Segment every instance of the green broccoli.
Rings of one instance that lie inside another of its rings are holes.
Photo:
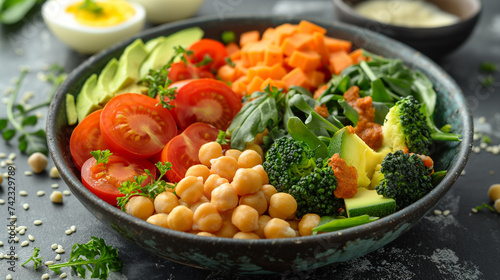
[[[432,170],[425,166],[421,158],[415,154],[404,153],[403,151],[397,151],[387,155],[384,159],[381,165],[380,174],[383,176],[378,185],[375,186],[377,193],[385,197],[395,199],[397,206],[397,210],[401,209],[413,203],[424,196],[434,188],[430,175]]]
[[[429,119],[422,111],[420,103],[412,96],[408,96],[398,101],[389,111],[385,118],[383,129],[383,135],[384,139],[383,146],[391,148],[394,151],[408,149],[408,152],[424,155],[429,155],[431,146],[434,141],[460,141],[460,135],[449,133],[445,133],[436,129],[435,125],[429,126]]]
[[[296,200],[298,205],[297,216],[300,217],[307,213],[315,213],[321,216],[326,215],[335,215],[338,209],[344,205],[343,200],[339,199],[334,196],[334,191],[337,185],[337,181],[332,168],[327,164],[327,160],[319,158],[315,158],[315,153],[304,142],[295,140],[289,137],[283,137],[276,140],[267,152],[263,166],[269,178],[269,182],[280,192],[285,192],[291,194]]]

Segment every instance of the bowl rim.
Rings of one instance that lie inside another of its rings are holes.
[[[420,59],[423,64],[430,67],[433,73],[442,76],[447,85],[452,87],[461,104],[460,119],[464,121],[464,132],[456,161],[448,170],[447,176],[425,196],[413,204],[387,216],[366,224],[342,230],[310,236],[302,236],[290,238],[278,239],[238,240],[220,237],[208,237],[162,228],[130,215],[119,209],[105,202],[89,191],[73,173],[70,167],[65,164],[65,156],[58,152],[56,132],[55,128],[57,112],[65,109],[63,105],[66,89],[86,72],[91,69],[92,64],[107,57],[109,53],[123,49],[137,38],[152,39],[154,35],[161,32],[165,29],[178,30],[194,25],[202,27],[204,22],[211,21],[257,21],[261,20],[283,22],[298,22],[303,18],[282,16],[256,15],[227,15],[223,20],[216,16],[206,16],[160,25],[144,31],[137,35],[113,46],[90,57],[72,71],[56,92],[49,108],[49,113],[47,117],[47,140],[50,154],[63,179],[73,192],[78,192],[78,197],[83,196],[101,211],[107,211],[114,215],[117,221],[138,225],[149,231],[168,237],[185,239],[187,237],[201,243],[221,243],[246,247],[251,246],[267,246],[275,244],[285,244],[312,243],[317,244],[317,240],[332,239],[344,240],[351,236],[355,237],[365,236],[374,231],[383,229],[387,223],[399,223],[408,222],[413,212],[417,212],[422,205],[432,203],[428,211],[440,200],[458,178],[466,164],[472,148],[473,123],[469,107],[465,101],[463,93],[454,80],[439,66],[429,58],[412,48],[386,36],[349,24],[338,22],[327,22],[315,20],[310,21],[326,28],[341,28],[359,32],[369,37],[374,37],[384,43],[389,43],[401,53]],[[352,237],[347,240],[354,240]]]
[[[483,6],[481,0],[475,0],[478,5],[478,9],[473,13],[467,17],[461,18],[456,22],[452,24],[442,26],[432,27],[414,27],[398,25],[386,23],[369,18],[357,12],[349,5],[343,0],[333,0],[334,5],[336,6],[335,9],[341,9],[345,12],[351,17],[356,20],[360,20],[365,21],[366,25],[373,26],[380,25],[384,27],[389,27],[395,31],[400,32],[407,32],[409,30],[420,33],[425,32],[427,36],[429,31],[433,31],[438,32],[443,31],[463,25],[475,20],[482,12]],[[412,37],[409,34],[408,37]]]

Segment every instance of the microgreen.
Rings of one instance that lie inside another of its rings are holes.
[[[236,66],[229,56],[225,58],[225,60],[226,64],[233,68]]]
[[[496,210],[490,205],[486,203],[484,203],[474,208],[477,210],[479,210],[477,211],[484,209],[482,208],[486,208],[492,211],[492,212],[496,212]]]
[[[32,255],[27,261],[20,265],[24,266],[31,261],[33,261],[34,265],[34,267],[35,271],[38,267],[42,265],[42,257],[39,257],[40,248],[39,247],[35,247]]]
[[[218,143],[221,145],[225,145],[229,144],[230,140],[231,139],[227,138],[227,132],[220,130],[217,138],[216,141]]]
[[[53,86],[46,101],[35,105],[26,105],[22,103],[15,103],[24,80],[29,72],[27,68],[23,68],[19,77],[15,83],[15,87],[11,93],[7,105],[7,118],[0,119],[0,131],[3,139],[7,142],[11,140],[17,135],[19,135],[18,139],[19,143],[18,147],[20,151],[29,155],[38,152],[46,154],[48,153],[45,130],[41,129],[28,129],[36,126],[38,122],[38,117],[34,114],[35,110],[48,106],[52,100],[53,95],[58,87],[65,79],[66,75],[63,71],[62,67],[54,65],[48,70],[47,81]]]
[[[106,149],[108,150],[100,150],[92,151],[90,152],[92,156],[96,159],[96,163],[95,166],[102,164],[104,165],[108,163],[109,159],[109,158],[113,153],[109,151],[111,150]]]
[[[107,246],[105,242],[102,238],[97,238],[91,235],[91,240],[85,244],[76,243],[72,248],[68,262],[50,265],[49,264],[48,268],[59,274],[62,267],[71,267],[75,273],[79,274],[85,279],[87,270],[91,273],[90,278],[107,279],[110,271],[119,271],[122,267],[122,263],[118,256],[118,250],[111,246]]]
[[[97,16],[102,14],[103,12],[103,7],[98,4],[95,0],[84,0],[84,1],[79,7],[79,9],[84,10],[85,10],[96,15]]]
[[[136,176],[133,181],[125,181],[119,189],[119,191],[126,196],[122,196],[117,198],[117,206],[124,210],[126,205],[132,197],[138,195],[152,198],[154,199],[158,195],[163,192],[168,188],[173,188],[176,186],[165,182],[162,178],[172,166],[170,162],[159,162],[155,164],[155,165],[160,172],[160,174],[157,179],[152,175],[150,171],[146,169],[145,171],[148,175]],[[142,188],[142,183],[146,180],[148,176],[151,178],[151,183],[143,187]]]

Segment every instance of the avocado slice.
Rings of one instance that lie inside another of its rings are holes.
[[[358,188],[357,194],[353,197],[344,199],[347,213],[349,218],[364,215],[368,215],[374,217],[382,217],[386,216],[395,212],[396,206],[396,201],[391,198],[387,198],[381,195],[377,194],[376,190],[371,190],[364,188]]]
[[[78,117],[78,121],[81,122],[86,116],[92,112],[101,108],[102,107],[95,102],[90,98],[93,98],[97,87],[97,74],[92,74],[85,82],[80,92],[77,97],[76,102],[76,109]]]
[[[133,43],[126,47],[118,62],[118,67],[116,72],[109,86],[110,92],[115,93],[119,90],[139,80],[139,68],[148,54],[144,44],[141,39],[136,39]]]
[[[78,119],[78,117],[76,107],[75,100],[73,95],[68,93],[67,95],[66,93],[66,111],[67,121],[68,125],[73,125],[77,123]]]
[[[165,40],[165,38],[164,36],[160,36],[155,38],[154,38],[150,40],[145,43],[145,47],[148,53],[150,53],[160,44]]]
[[[168,36],[160,43],[157,44],[155,48],[151,51],[149,55],[144,61],[140,67],[139,74],[140,79],[144,78],[148,74],[150,69],[157,70],[166,65],[173,55],[175,55],[174,47],[179,45],[186,48],[193,43],[201,39],[204,33],[203,30],[198,27],[192,27],[190,28],[184,29]]]
[[[97,90],[96,98],[95,102],[103,106],[112,98],[114,94],[110,88],[110,81],[112,81],[117,71],[119,64],[117,58],[112,58],[107,64],[104,68],[99,75],[97,82]]]
[[[365,188],[369,186],[371,182],[371,179],[375,171],[376,166],[382,162],[384,158],[390,150],[385,149],[380,152],[377,152],[372,149],[360,138],[355,133],[351,126],[347,126],[336,132],[331,141],[328,148],[330,157],[337,153],[345,161],[347,165],[355,167],[358,173],[358,188],[361,187]]]

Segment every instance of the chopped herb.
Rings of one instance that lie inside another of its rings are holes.
[[[85,10],[96,15],[97,16],[101,15],[103,12],[103,7],[98,4],[97,3],[95,0],[85,0],[79,7],[79,9],[84,10]]]
[[[233,61],[232,61],[230,57],[226,57],[225,60],[226,64],[229,65],[229,66],[234,68],[236,66]]]
[[[234,32],[230,31],[224,31],[223,33],[222,31],[221,38],[222,42],[227,45],[228,44],[236,41],[236,36]]]
[[[90,152],[92,156],[96,159],[96,163],[95,166],[96,166],[102,163],[104,165],[108,163],[109,159],[109,158],[113,153],[108,150],[109,149],[101,151],[101,150],[92,151]]]
[[[218,143],[221,145],[225,145],[229,144],[230,141],[228,137],[227,139],[227,132],[220,130],[217,138],[216,141]]]
[[[118,256],[118,250],[111,246],[107,246],[105,242],[102,238],[97,238],[91,235],[91,240],[85,244],[76,243],[72,248],[68,263],[64,263],[49,265],[48,268],[59,274],[62,267],[71,267],[75,273],[79,274],[85,279],[87,270],[91,272],[90,278],[96,278],[104,280],[108,278],[110,271],[120,271],[122,267],[122,263]]]
[[[211,55],[206,55],[203,59],[203,60],[199,62],[194,65],[196,67],[205,66],[214,61],[213,60],[210,56]]]
[[[24,266],[31,261],[33,261],[35,270],[40,266],[42,265],[42,257],[39,257],[40,248],[39,247],[35,247],[32,255],[27,261],[20,265]]]
[[[494,78],[491,76],[486,76],[488,77],[484,77],[481,81],[481,83],[483,87],[487,87],[492,85],[494,81]]]
[[[496,212],[494,208],[490,205],[486,203],[483,203],[483,204],[476,207],[474,209],[478,210],[478,211],[483,209],[484,208],[490,209],[492,212]]]
[[[142,188],[142,183],[148,178],[145,175],[141,176],[137,176],[134,181],[125,181],[119,189],[119,191],[126,196],[117,198],[117,206],[125,211],[125,207],[131,197],[138,195],[152,198],[156,198],[156,196],[165,191],[166,188],[173,188],[176,186],[165,182],[162,178],[172,166],[170,162],[159,162],[155,165],[160,172],[160,174],[157,179],[146,169],[145,171],[151,179],[151,183],[143,187]]]
[[[481,142],[488,144],[491,144],[492,142],[491,138],[488,136],[486,135],[482,137]]]
[[[480,71],[482,72],[489,73],[493,73],[497,71],[497,65],[495,63],[487,62],[482,62],[480,66]]]

